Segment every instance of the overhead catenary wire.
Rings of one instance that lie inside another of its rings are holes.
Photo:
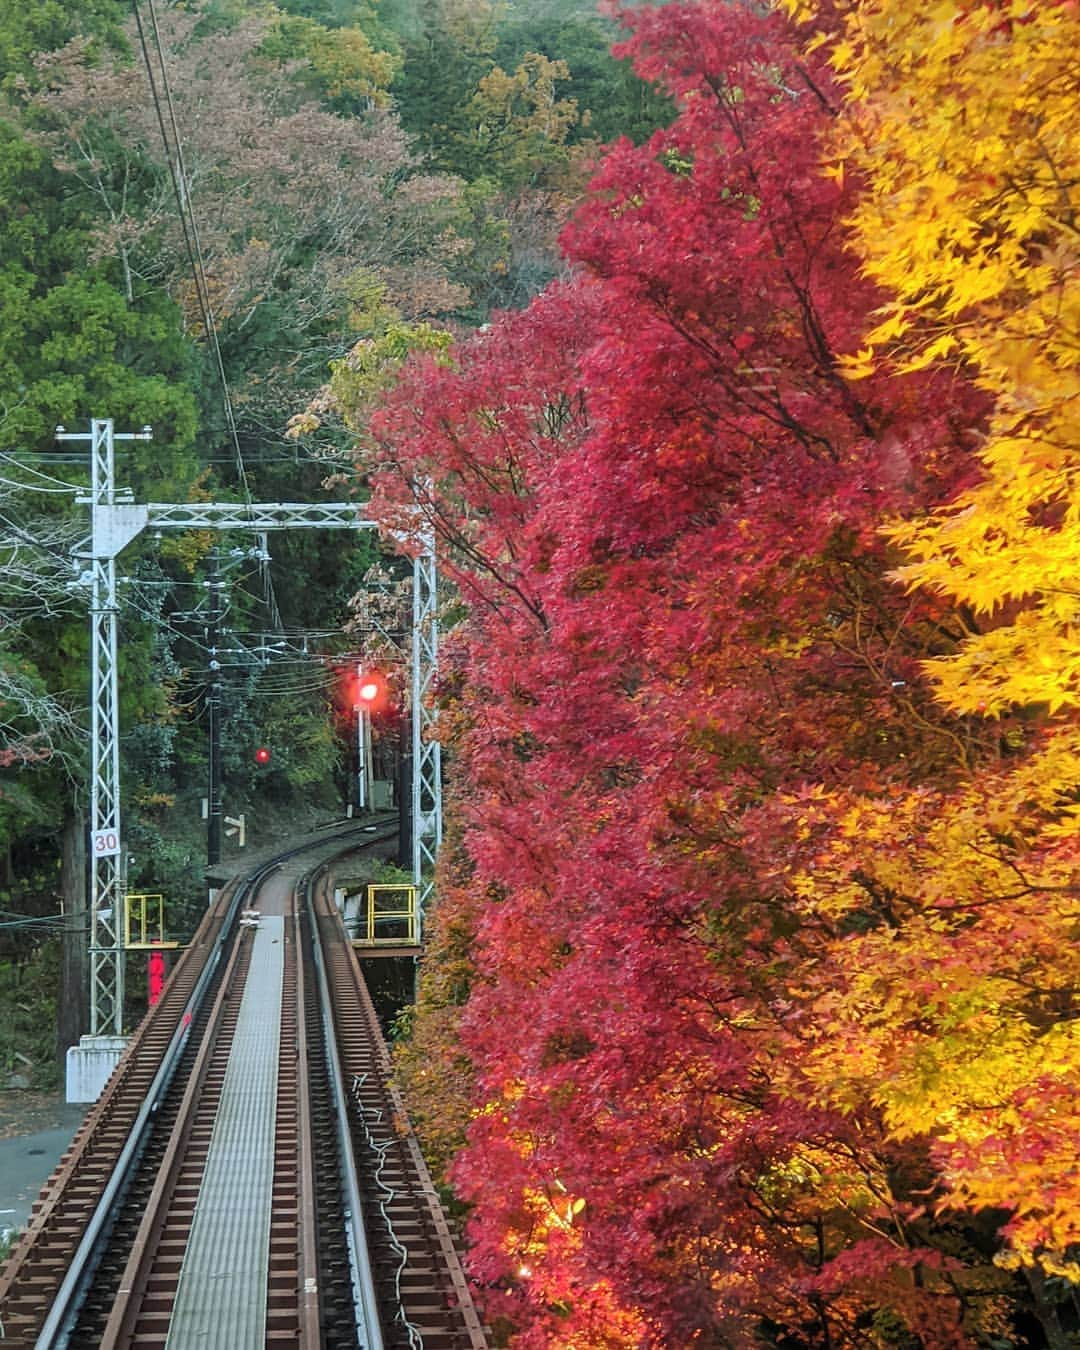
[[[0,920],[0,930],[5,930],[35,927],[58,927],[64,925],[65,919],[63,915],[50,915],[37,917],[25,917],[13,920]]]
[[[0,485],[24,492],[31,492],[46,495],[61,495],[74,496],[81,490],[72,484],[65,487],[46,487],[35,484],[8,478],[0,475]]]
[[[228,661],[219,659],[225,652],[220,648],[214,648],[191,633],[184,632],[184,640],[197,651],[220,660],[218,668],[221,672],[232,671],[259,674],[258,686],[251,694],[256,697],[280,698],[324,691],[332,686],[336,677],[334,671],[325,666],[326,658],[314,653],[306,655],[299,653],[284,655],[274,652],[267,661],[258,648],[251,649],[246,660]],[[149,621],[161,624],[161,618],[129,596],[124,598],[124,605]],[[301,679],[298,667],[309,670],[309,678]],[[290,667],[278,676],[275,668],[280,665]]]
[[[75,487],[70,487],[66,489],[43,487],[0,476],[0,486],[22,491],[51,495],[66,495],[73,496],[80,490]]]

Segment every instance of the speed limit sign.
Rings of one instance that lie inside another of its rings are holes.
[[[116,829],[92,830],[91,837],[91,852],[93,857],[103,857],[116,855],[120,853],[120,846],[119,833]]]

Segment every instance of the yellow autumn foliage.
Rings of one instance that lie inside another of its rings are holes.
[[[968,609],[974,628],[957,652],[929,663],[943,700],[958,712],[996,714],[1016,705],[1040,704],[1065,715],[1080,707],[1080,60],[1080,7],[1071,0],[840,0],[844,31],[831,40],[830,60],[847,94],[835,145],[827,152],[830,174],[854,170],[865,185],[851,223],[868,272],[890,296],[862,350],[847,361],[849,378],[886,365],[900,372],[944,362],[967,369],[992,402],[981,481],[931,516],[893,525],[889,533],[911,560],[897,572],[906,585],[928,587]],[[804,0],[783,0],[789,15],[812,20],[815,7]]]
[[[803,1065],[823,1105],[855,1112],[872,1099],[893,1139],[931,1138],[952,1205],[1011,1210],[1009,1248],[1013,1257],[1078,1279],[1080,1268],[1071,1254],[1080,1239],[1080,1178],[1073,1161],[1080,1128],[1080,1026],[1073,1014],[1080,977],[1080,895],[1076,884],[1080,862],[1080,804],[1072,787],[1080,778],[1080,732],[1066,726],[1045,735],[1037,749],[1018,766],[984,774],[952,790],[921,788],[895,795],[833,800],[841,824],[809,868],[790,879],[802,916],[835,932],[834,961],[800,973],[790,997],[812,1003],[816,1025],[815,1040]]]

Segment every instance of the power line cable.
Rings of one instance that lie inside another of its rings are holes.
[[[76,487],[56,488],[43,487],[33,484],[7,478],[0,476],[0,485],[23,491],[49,495],[74,495],[80,490]]]
[[[196,295],[208,335],[211,330],[208,308],[204,305],[203,291],[185,209],[186,186],[180,175],[180,163],[170,142],[142,18],[137,0],[132,0],[132,6],[148,81],[165,152],[166,159],[178,207],[179,220],[187,256],[195,283]]]
[[[65,922],[65,915],[47,915],[49,916],[31,917],[26,916],[16,919],[0,921],[0,929],[6,930],[10,929],[43,926],[62,926]]]
[[[6,515],[0,514],[0,525],[8,529],[15,538],[28,545],[42,551],[64,563],[65,567],[70,567],[71,561],[68,555],[57,548],[34,537],[27,531],[9,519]]]
[[[147,0],[148,7],[176,152],[177,174],[173,176],[174,188],[179,177],[181,189],[177,195],[179,209],[186,214],[190,226],[197,266],[196,285],[221,384],[226,418],[234,448],[238,473],[245,503],[250,507],[252,501],[247,472],[240,444],[234,406],[226,374],[211,304],[204,257],[196,219],[187,187],[187,173],[183,158],[183,147],[170,86],[164,49],[161,39],[154,0]],[[274,589],[268,557],[260,566],[265,601],[272,626],[280,628],[282,620]],[[138,20],[138,0],[132,1]],[[168,157],[168,141],[165,137],[166,153]],[[159,121],[163,121],[158,103]],[[262,548],[266,551],[264,534]],[[147,47],[142,43],[145,57]]]
[[[168,75],[166,58],[159,28],[154,0],[146,0],[159,64],[162,88],[167,106],[176,158],[175,185],[178,180],[181,188],[177,195],[179,209],[187,218],[194,247],[193,271],[197,271],[195,279],[207,328],[207,335],[212,347],[222,389],[225,414],[236,456],[236,464],[245,502],[250,505],[251,496],[237,428],[233,403],[224,367],[206,276],[205,260],[197,224],[188,189],[188,178],[183,156],[183,147]],[[138,1],[132,1],[138,19]],[[168,154],[168,139],[162,130]],[[159,122],[163,120],[158,102]],[[144,56],[147,49],[143,43]]]
[[[0,458],[26,472],[30,473],[44,481],[57,485],[54,491],[74,493],[81,491],[79,487],[35,468],[30,464],[14,455],[4,452],[0,452]],[[30,490],[46,491],[50,489],[35,489],[29,484],[19,484],[20,487],[25,487]],[[84,462],[81,456],[78,463]]]
[[[182,142],[154,0],[145,0],[159,66],[156,78],[137,0],[132,1],[140,43],[176,200],[187,254],[195,286],[196,296],[220,382],[227,425],[234,449],[235,463],[245,504],[250,506],[252,501],[249,481],[240,443],[234,405],[225,369],[211,300],[201,239],[190,195]],[[268,565],[261,567],[264,597],[272,625],[280,627],[281,617]],[[159,80],[168,113],[168,129],[158,89]]]

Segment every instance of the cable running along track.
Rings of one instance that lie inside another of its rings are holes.
[[[225,887],[181,958],[160,1001],[131,1040],[115,1072],[35,1206],[29,1226],[0,1275],[0,1348],[165,1347],[172,1350],[253,1350],[275,1344],[332,1350],[480,1350],[487,1345],[444,1215],[389,1074],[389,1059],[360,969],[333,904],[333,863],[390,839],[397,823],[387,820],[373,834],[325,833]]]

